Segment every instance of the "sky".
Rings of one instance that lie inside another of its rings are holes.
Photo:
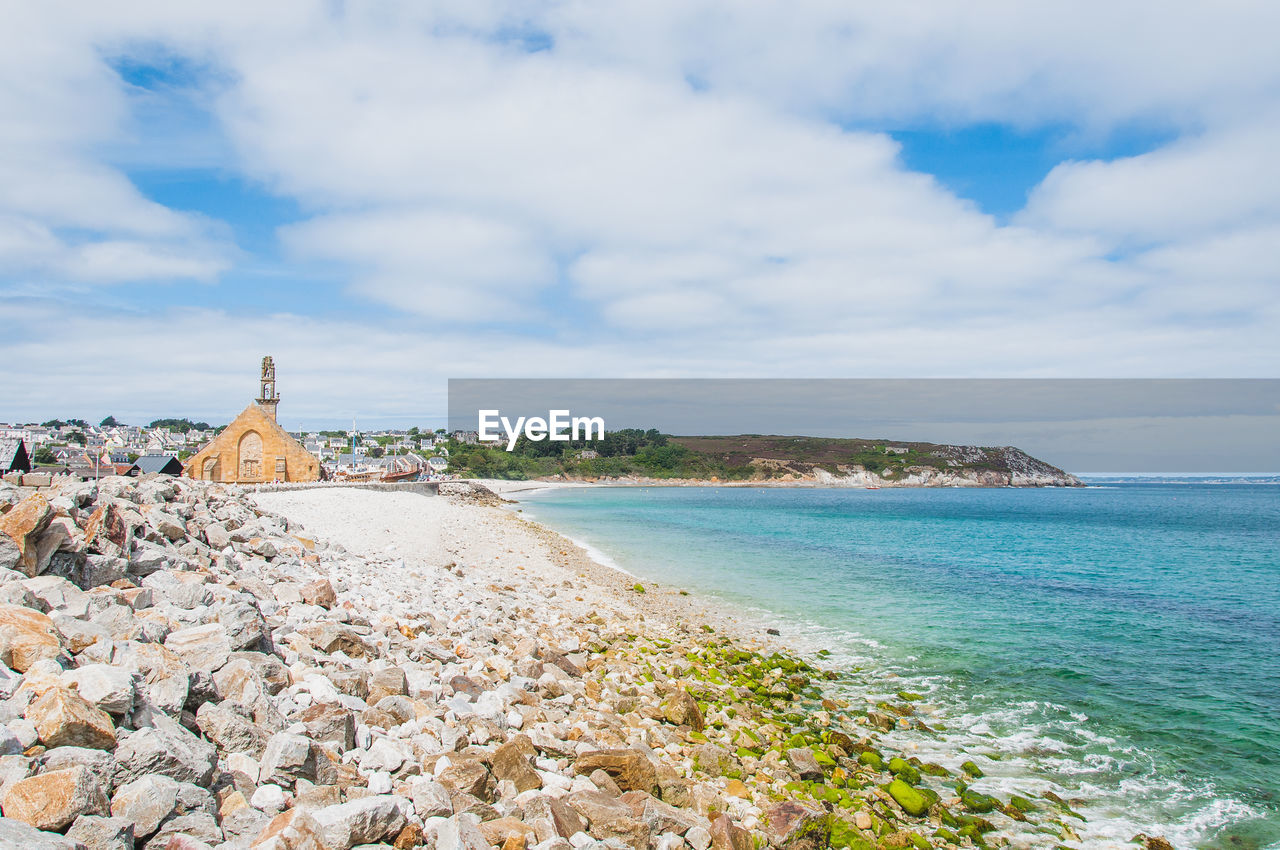
[[[1006,0],[880,4],[690,0],[507,2],[62,3],[4,1],[0,67],[0,420],[188,417],[225,422],[255,396],[260,357],[275,357],[286,427],[443,425],[449,377],[1257,378],[1280,373],[1280,50],[1280,4],[1261,2],[1079,2],[1055,8]]]

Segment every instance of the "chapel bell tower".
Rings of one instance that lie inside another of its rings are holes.
[[[272,420],[276,421],[279,398],[276,389],[276,379],[274,362],[271,356],[265,356],[262,361],[261,372],[260,397],[256,399],[257,403]]]

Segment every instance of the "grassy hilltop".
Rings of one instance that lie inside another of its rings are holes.
[[[808,481],[868,473],[872,483],[919,483],[923,478],[940,485],[958,478],[992,484],[1010,483],[1017,476],[1067,485],[1078,483],[1068,474],[1013,447],[976,447],[886,440],[764,435],[710,436],[673,436],[650,430],[627,429],[606,434],[603,441],[533,442],[521,437],[512,453],[495,444],[471,445],[450,443],[450,471],[474,477],[517,479],[552,478],[582,480],[621,479],[752,482]]]

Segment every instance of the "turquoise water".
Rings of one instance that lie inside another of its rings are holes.
[[[922,688],[947,731],[940,741],[912,732],[894,733],[895,743],[951,767],[962,760],[958,748],[993,755],[979,789],[999,793],[1053,791],[1079,801],[1089,822],[1079,828],[1084,847],[1120,846],[1139,831],[1167,836],[1179,847],[1280,847],[1280,487],[1257,485],[1135,484],[1060,490],[664,488],[591,488],[551,491],[521,497],[529,515],[602,552],[618,566],[643,578],[726,599],[803,651],[825,647],[866,693]]]

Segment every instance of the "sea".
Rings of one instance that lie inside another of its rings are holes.
[[[976,754],[986,774],[973,787],[1002,797],[1055,792],[1086,817],[1070,847],[1125,847],[1137,833],[1163,836],[1179,848],[1280,848],[1280,486],[1275,479],[1094,477],[1084,489],[824,489],[723,487],[611,487],[559,489],[517,494],[525,514],[590,547],[599,558],[644,580],[686,590],[738,611],[749,628],[777,628],[788,645],[802,653],[830,650],[822,664],[848,674],[842,687],[859,700],[915,690],[924,696],[926,723],[945,729],[936,735],[899,730],[888,735],[890,745],[953,769]]]

